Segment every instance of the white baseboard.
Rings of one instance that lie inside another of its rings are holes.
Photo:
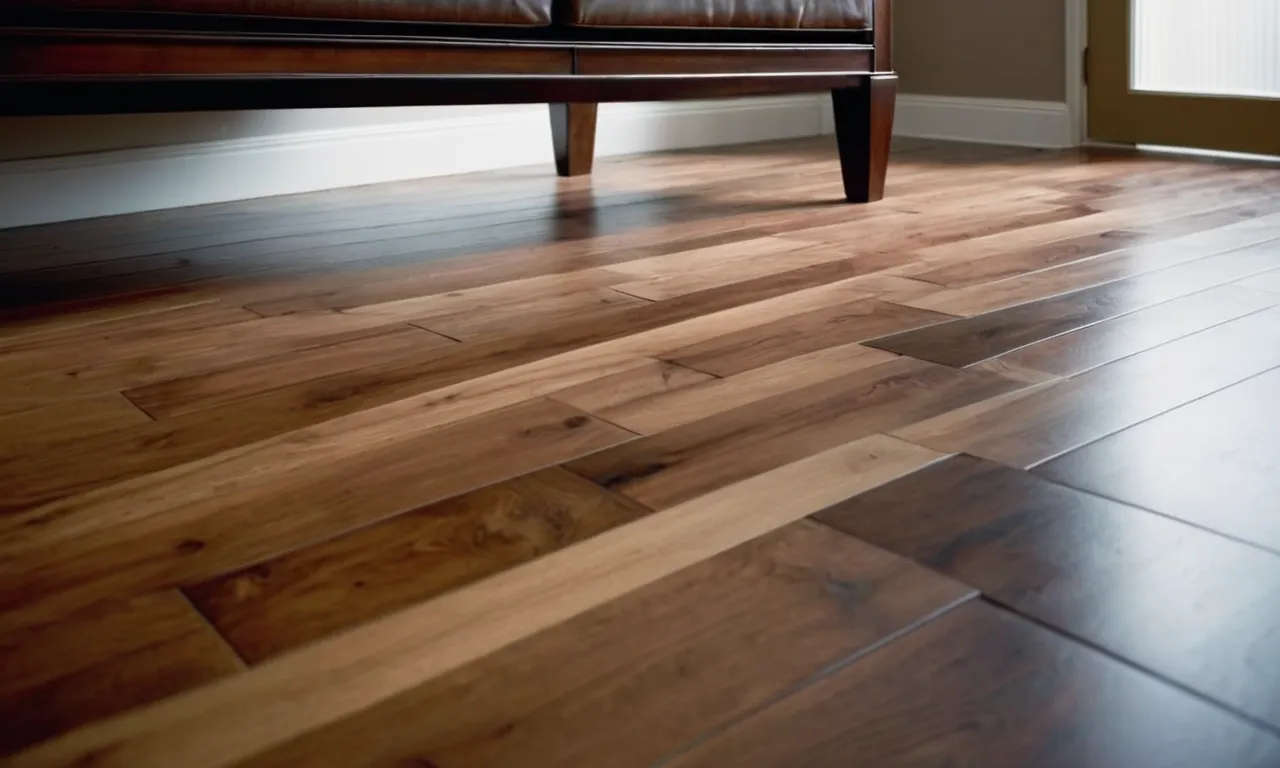
[[[133,149],[0,163],[0,228],[55,222],[543,163],[551,170],[552,148],[546,106],[534,105],[478,115],[141,149]],[[738,100],[601,105],[596,155],[606,156],[834,133],[830,98],[824,93]],[[956,98],[902,94],[898,100],[895,135],[1048,148],[1072,146],[1074,137],[1066,103]]]
[[[549,121],[545,105],[508,108],[479,116],[449,117],[415,122],[107,152],[0,163],[0,228],[62,221],[543,163],[554,173]],[[596,154],[605,156],[816,135],[822,132],[824,96],[806,95],[735,100],[601,105]]]
[[[996,99],[960,98],[904,94],[899,96],[895,125],[895,134],[912,137],[1044,148],[1065,148],[1075,144],[1071,115],[1067,103]]]
[[[1016,100],[948,97],[908,94],[900,94],[897,102],[894,135],[907,137],[1044,148],[1065,148],[1076,144],[1068,105],[1064,103]],[[823,133],[834,133],[834,118],[830,105],[823,106]]]

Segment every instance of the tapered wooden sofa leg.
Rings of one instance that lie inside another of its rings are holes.
[[[550,112],[557,171],[560,176],[567,177],[590,174],[593,166],[597,111],[597,103],[555,103],[550,105]]]
[[[870,75],[860,86],[833,90],[832,94],[837,138],[845,193],[848,200],[854,203],[864,203],[882,200],[884,193],[896,102],[897,75]]]

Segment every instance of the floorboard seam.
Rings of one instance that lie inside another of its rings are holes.
[[[743,712],[731,720],[697,736],[651,765],[651,768],[662,768],[741,723],[824,680],[836,674],[895,641],[916,631],[935,620],[965,604],[982,598],[981,592],[971,588],[969,593],[920,617],[907,625],[852,653],[786,688],[763,702]],[[902,560],[908,559],[893,555]]]
[[[1274,735],[1280,735],[1280,726],[1273,725],[1255,716],[1213,698],[1156,670],[1144,666],[1117,653],[1089,639],[1059,627],[1047,621],[1026,613],[990,595],[979,593],[979,599],[1002,611],[1018,617],[1058,636],[1088,648],[1146,676],[1150,677],[1174,688],[1214,708],[1230,714],[1251,725]]]

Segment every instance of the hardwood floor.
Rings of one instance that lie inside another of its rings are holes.
[[[1280,763],[1280,480],[1280,169],[1108,151],[1053,152],[899,141],[882,203],[848,207],[829,138],[602,161],[593,176],[559,180],[542,167],[0,231],[0,753],[11,766],[428,766],[435,768],[710,766],[1273,766]]]

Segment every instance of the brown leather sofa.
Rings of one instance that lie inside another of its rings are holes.
[[[590,172],[598,102],[727,97],[831,90],[845,190],[849,201],[866,202],[882,198],[896,93],[891,54],[891,0],[0,0],[0,114],[14,115],[450,104],[550,103],[558,171],[564,176]]]

